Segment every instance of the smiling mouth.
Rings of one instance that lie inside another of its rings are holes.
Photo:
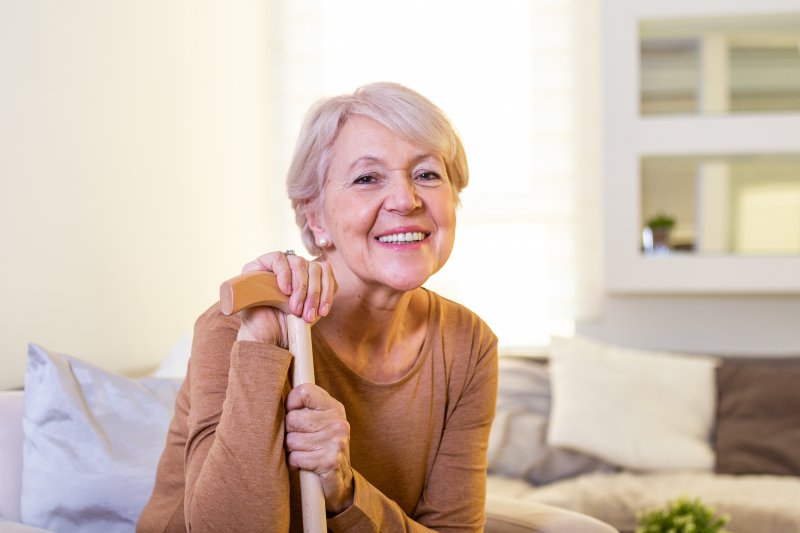
[[[429,234],[421,232],[406,232],[404,233],[399,233],[381,236],[376,239],[383,243],[402,244],[406,243],[411,244],[424,240]]]

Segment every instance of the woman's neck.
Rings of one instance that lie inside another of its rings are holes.
[[[374,290],[348,290],[341,288],[334,301],[330,315],[319,320],[315,327],[341,360],[358,374],[376,381],[391,382],[401,377],[414,365],[426,333],[429,301],[426,292],[422,289],[405,292],[392,291],[385,288]]]

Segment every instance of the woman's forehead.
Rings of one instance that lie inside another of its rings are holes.
[[[414,160],[431,159],[442,160],[442,155],[433,142],[426,142],[408,136],[394,130],[370,118],[361,116],[353,116],[342,126],[332,146],[333,157],[343,156],[352,162],[359,160],[370,162],[381,163],[392,156],[401,153]]]

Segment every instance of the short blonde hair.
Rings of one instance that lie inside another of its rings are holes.
[[[362,116],[375,121],[408,141],[439,154],[443,158],[446,172],[450,180],[456,203],[460,192],[468,183],[468,166],[462,142],[445,114],[429,100],[415,91],[396,83],[380,82],[359,87],[354,93],[324,99],[315,104],[308,112],[300,132],[287,178],[287,190],[304,243],[309,252],[316,256],[322,253],[309,226],[307,214],[309,209],[317,209],[322,202],[325,182],[332,156],[331,149],[341,129],[351,116]]]

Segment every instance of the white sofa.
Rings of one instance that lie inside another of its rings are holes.
[[[628,349],[577,339],[552,343],[548,358],[501,358],[497,413],[490,441],[488,493],[494,496],[561,507],[595,517],[624,532],[635,531],[637,514],[664,506],[681,497],[697,498],[731,519],[727,529],[736,533],[800,533],[800,386],[800,358],[707,358],[693,355],[677,373],[662,363],[682,355]],[[694,436],[677,434],[687,428],[664,428],[702,412],[708,427]],[[640,433],[638,416],[649,411],[659,427]],[[648,468],[620,464],[636,460]],[[550,430],[553,423],[563,424],[554,436]]]
[[[97,532],[132,531],[137,513],[145,501],[119,495],[141,482],[130,475],[131,468],[143,470],[145,479],[154,477],[155,463],[171,413],[170,396],[178,382],[161,379],[133,380],[109,373],[75,359],[52,353],[32,345],[25,387],[35,390],[37,397],[27,405],[23,391],[0,391],[0,533],[55,531]],[[497,533],[535,532],[612,533],[617,530],[597,520],[579,513],[533,502],[524,502],[503,492],[497,495],[490,493],[487,499],[487,531]],[[27,465],[25,495],[30,503],[26,515],[33,516],[46,530],[22,523],[21,502],[23,495],[23,448],[27,439],[26,457],[39,457],[35,465]],[[140,436],[149,429],[139,422],[146,417],[131,412],[139,408],[160,425],[161,438],[147,437],[143,442]],[[114,409],[135,396],[136,406],[128,405],[115,414]],[[143,443],[155,441],[143,459]],[[120,438],[112,433],[129,431],[131,435]],[[126,438],[139,439],[135,446],[130,446]],[[26,418],[26,428],[23,432],[23,414]],[[48,433],[43,427],[52,426]]]
[[[681,455],[671,458],[672,468],[646,472],[612,463],[586,451],[549,443],[550,418],[567,415],[593,439],[610,437],[614,448],[637,448],[631,444],[638,439],[640,449],[666,462],[671,451],[647,440],[653,437],[619,425],[620,421],[580,415],[578,397],[554,406],[550,395],[569,391],[556,364],[530,359],[501,358],[497,416],[490,440],[486,530],[491,533],[540,532],[604,533],[635,530],[636,514],[661,505],[680,496],[698,497],[732,518],[728,529],[737,533],[800,533],[800,478],[796,475],[716,473],[720,465],[688,471],[674,468]],[[0,532],[43,531],[21,523],[21,499],[34,500],[26,515],[37,515],[47,530],[91,532],[130,531],[143,501],[141,486],[151,483],[178,381],[163,378],[132,380],[32,345],[25,387],[34,392],[28,400],[21,391],[0,392]],[[736,379],[735,391],[773,391],[790,384],[793,391],[756,418],[761,422],[776,412],[778,425],[764,433],[765,450],[782,438],[800,451],[800,407],[796,384],[800,379],[800,358],[777,370],[768,368],[766,374],[748,372]],[[583,384],[567,396],[587,395],[592,408],[603,403],[598,386],[610,384],[617,393],[629,385],[602,375],[604,371],[623,375],[644,388],[634,395],[619,394],[621,401],[645,403],[652,388],[629,359],[619,368],[614,356],[579,376],[602,376],[598,383]],[[710,415],[716,430],[707,436],[709,450],[723,442],[720,405]],[[63,511],[88,506],[91,524],[77,522],[73,513]],[[682,399],[688,397],[689,382],[682,377],[679,384],[670,385]],[[734,394],[716,391],[715,398],[723,402],[744,403]],[[26,467],[23,491],[23,443],[28,440],[27,456],[38,458]],[[654,372],[647,353],[639,353],[648,372],[664,377],[665,372]],[[140,499],[119,496],[137,485]],[[185,366],[184,362],[167,362],[178,376]],[[779,456],[776,467],[784,467],[797,458]],[[55,425],[55,431],[42,432],[43,420]],[[569,429],[562,426],[560,439],[569,440]],[[29,419],[23,435],[23,406]],[[580,345],[581,349],[608,350],[604,347]],[[130,504],[127,508],[115,508],[122,500]],[[598,432],[591,424],[609,428]],[[693,411],[701,411],[694,402],[689,404]],[[592,360],[587,352],[579,360]]]

